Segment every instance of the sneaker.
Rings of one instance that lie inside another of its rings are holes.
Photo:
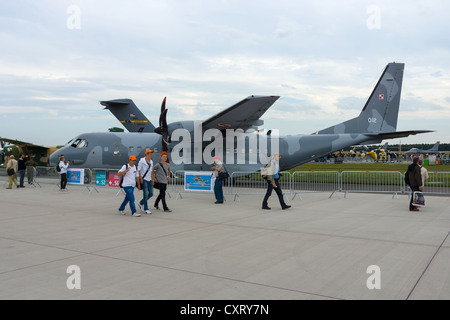
[[[143,205],[142,206],[139,202],[138,205],[141,211],[144,212]]]
[[[125,212],[123,210],[119,210],[119,212],[121,215],[125,215]]]
[[[412,208],[414,209],[410,209],[410,211],[416,211],[414,212],[421,211],[417,208]]]
[[[164,212],[172,212],[172,210],[170,209],[165,209]]]
[[[149,210],[145,210],[145,213],[149,215],[151,214],[151,211]]]
[[[135,213],[131,215],[134,217],[139,217],[142,215],[136,212]]]
[[[159,210],[159,207],[158,206],[154,206],[155,209],[158,210]]]

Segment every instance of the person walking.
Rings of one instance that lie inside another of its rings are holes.
[[[17,159],[16,161],[14,155],[10,155],[9,160],[8,159],[6,168],[8,175],[8,180],[9,184],[7,188],[5,189],[12,189],[12,184],[14,183],[19,189],[19,183],[18,183],[16,178],[16,174],[18,171],[18,166]]]
[[[24,184],[24,180],[26,171],[26,166],[24,156],[24,154],[20,154],[19,156],[18,163],[18,170],[20,178],[19,181],[19,187],[21,188],[25,188]]]
[[[148,207],[148,201],[153,195],[153,185],[151,180],[151,176],[153,164],[152,157],[154,151],[149,149],[145,150],[145,157],[140,159],[138,166],[139,175],[139,179],[142,187],[143,193],[143,198],[138,204],[139,208],[147,214],[152,214]]]
[[[38,164],[37,163],[33,158],[32,156],[29,156],[29,158],[26,162],[26,169],[28,184],[34,184],[35,171]]]
[[[168,208],[165,198],[166,194],[167,185],[170,179],[170,166],[167,162],[168,157],[167,152],[163,151],[161,154],[161,163],[157,163],[157,164],[153,166],[152,173],[152,181],[153,185],[157,184],[160,191],[158,196],[154,204],[155,209],[159,209],[158,205],[161,200],[163,206],[164,212],[172,212],[172,210]]]
[[[61,156],[59,160],[60,160],[59,164],[60,172],[60,190],[62,191],[66,191],[67,179],[67,172],[70,162],[71,161],[65,161],[65,157],[63,156]]]
[[[215,163],[211,168],[214,172],[215,180],[214,188],[214,192],[216,200],[215,204],[221,204],[224,202],[223,187],[223,181],[224,180],[219,177],[219,173],[224,172],[225,172],[224,164],[221,161],[219,156],[216,156],[213,158]]]
[[[421,158],[418,163],[419,166],[421,170],[422,183],[424,187],[425,184],[425,181],[429,179],[428,170],[424,167],[423,166],[423,161]]]
[[[262,209],[267,210],[272,209],[268,205],[268,200],[272,193],[272,191],[274,188],[278,198],[281,206],[283,210],[290,208],[291,206],[286,204],[283,198],[283,195],[279,181],[280,176],[279,161],[281,158],[280,154],[276,153],[273,157],[269,163],[267,169],[268,167],[267,184],[268,184],[267,189],[262,205]]]
[[[125,197],[123,201],[118,210],[119,210],[120,214],[125,215],[124,211],[127,204],[129,203],[132,215],[132,216],[137,217],[142,216],[138,213],[136,213],[135,203],[134,190],[136,183],[140,186],[139,174],[135,164],[137,160],[135,156],[131,155],[129,158],[129,162],[123,166],[118,172],[118,176],[123,178],[122,187],[125,192]]]
[[[423,189],[423,184],[422,180],[421,169],[418,163],[419,163],[419,158],[415,157],[414,159],[413,157],[413,162],[410,166],[409,164],[408,170],[409,184],[412,192],[410,200],[409,210],[412,211],[420,211],[417,207],[413,205],[414,197],[414,192],[422,191]]]

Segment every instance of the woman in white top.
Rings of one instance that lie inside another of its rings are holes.
[[[61,181],[60,186],[62,191],[66,190],[67,180],[67,170],[70,163],[70,161],[65,162],[65,157],[63,156],[61,156],[59,160],[60,160],[59,164]]]

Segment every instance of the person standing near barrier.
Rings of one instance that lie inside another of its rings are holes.
[[[9,184],[7,188],[5,189],[12,189],[12,184],[14,183],[19,189],[19,183],[18,183],[16,178],[16,174],[18,170],[18,166],[17,159],[16,161],[14,155],[10,155],[9,160],[8,159],[6,168],[8,176],[8,180]]]
[[[164,212],[173,212],[168,207],[165,200],[167,185],[170,179],[170,166],[167,162],[168,157],[167,152],[163,151],[161,154],[161,158],[162,162],[157,164],[153,166],[152,173],[152,182],[154,186],[157,184],[157,188],[159,188],[160,192],[154,204],[155,209],[159,209],[158,205],[160,201],[162,201]]]
[[[29,156],[29,158],[26,162],[26,168],[28,184],[33,184],[34,182],[34,173],[37,166],[37,164],[34,160],[32,156]]]
[[[65,191],[66,190],[67,180],[67,172],[70,162],[70,161],[65,162],[65,157],[63,156],[61,156],[59,160],[60,160],[59,164],[60,172],[60,178],[61,176],[60,185],[61,191]]]
[[[267,210],[272,209],[268,205],[268,200],[272,193],[273,188],[277,194],[280,204],[283,210],[290,208],[291,206],[286,204],[283,198],[283,193],[280,186],[279,181],[280,176],[279,161],[281,157],[280,154],[276,153],[271,160],[267,167],[268,169],[267,182],[268,186],[262,205],[262,209]]]
[[[26,166],[24,156],[24,154],[20,154],[18,161],[18,171],[20,176],[19,185],[20,188],[25,188],[24,184],[24,180],[26,171]]]
[[[153,185],[151,180],[151,176],[153,164],[152,157],[154,151],[149,149],[145,150],[145,157],[140,159],[138,166],[139,175],[139,179],[143,190],[143,198],[138,204],[141,210],[148,214],[152,214],[148,207],[148,201],[153,195]]]
[[[136,183],[140,186],[139,174],[137,169],[135,165],[137,159],[133,154],[129,158],[129,163],[122,166],[122,167],[118,172],[119,177],[123,176],[122,188],[125,192],[125,196],[124,200],[118,210],[122,215],[126,215],[124,211],[127,204],[129,203],[132,215],[132,216],[137,217],[142,216],[138,213],[136,213],[135,203],[134,190]]]
[[[223,187],[223,179],[219,178],[219,173],[221,172],[225,172],[224,164],[221,161],[219,156],[216,156],[213,158],[215,163],[211,168],[214,172],[215,180],[214,188],[214,192],[216,200],[215,204],[221,204],[224,202]]]
[[[423,161],[421,158],[418,163],[418,165],[419,165],[421,169],[421,174],[423,187],[425,185],[425,181],[429,178],[428,171],[424,166],[423,168]]]
[[[415,157],[414,159],[413,157],[413,162],[408,168],[409,184],[411,188],[412,193],[411,195],[409,209],[411,211],[420,211],[417,207],[413,205],[414,197],[414,192],[421,191],[423,190],[423,184],[422,180],[421,169],[418,163],[419,163],[419,158]]]

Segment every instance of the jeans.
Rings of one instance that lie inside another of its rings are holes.
[[[222,202],[224,201],[223,190],[223,180],[216,177],[214,187],[214,191],[215,197],[217,202]]]
[[[24,185],[25,169],[21,170],[19,170],[20,179],[19,183],[20,181],[20,187],[23,187]]]
[[[148,210],[148,205],[147,200],[151,198],[153,195],[153,186],[152,181],[148,181],[144,179],[143,182],[143,198],[139,203],[142,205],[144,205],[144,210]]]
[[[127,187],[123,187],[123,189],[125,192],[125,198],[121,205],[119,209],[119,211],[124,211],[125,207],[129,201],[131,211],[133,215],[136,211],[135,204],[134,190],[134,187],[128,186]]]
[[[262,206],[265,207],[269,206],[268,205],[268,200],[272,193],[272,190],[275,189],[275,191],[277,194],[280,204],[282,208],[286,207],[286,203],[284,202],[283,195],[281,188],[279,184],[279,179],[274,179],[276,184],[277,188],[273,188],[273,186],[270,180],[267,180],[268,186],[265,197],[264,198]]]

